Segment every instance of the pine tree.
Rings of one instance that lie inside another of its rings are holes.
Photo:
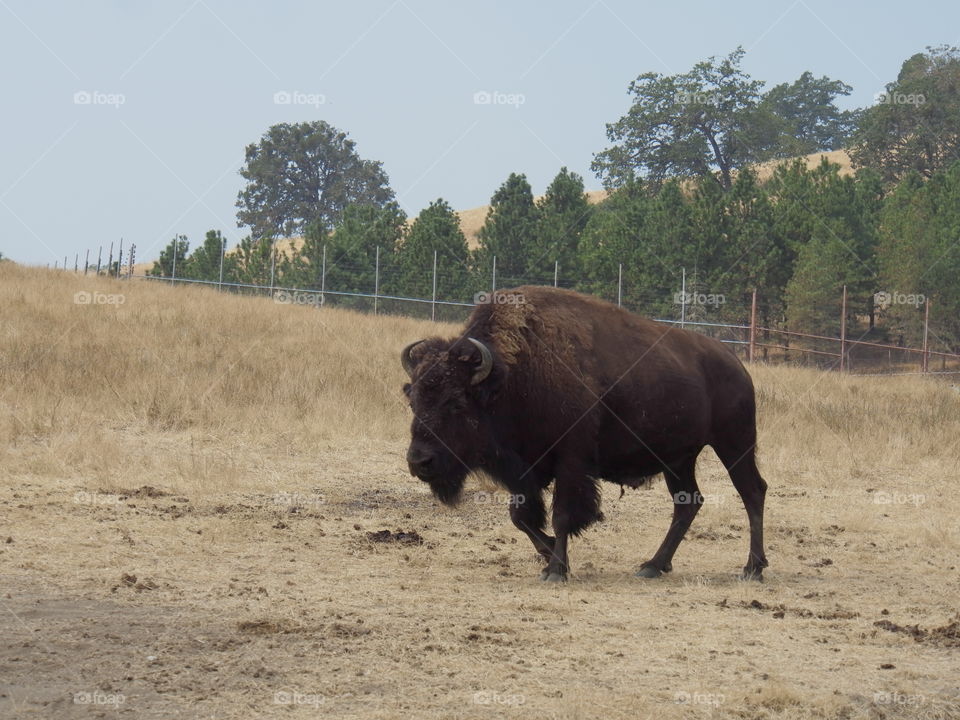
[[[583,178],[563,167],[551,183],[543,197],[537,202],[538,220],[532,258],[537,261],[527,267],[525,274],[547,284],[552,280],[554,270],[558,265],[560,277],[575,278],[580,272],[577,253],[581,234],[588,223],[593,210],[584,191]]]
[[[183,235],[178,235],[161,251],[160,256],[148,273],[153,276],[164,277],[173,277],[175,272],[177,277],[183,277],[184,267],[186,263],[189,250],[189,242],[187,237]]]
[[[225,250],[225,241],[219,230],[209,230],[206,234],[204,242],[201,246],[197,247],[184,265],[184,276],[193,279],[209,281],[218,281],[220,277],[221,255]],[[224,260],[224,278],[229,276],[229,269],[234,259],[225,255]]]
[[[469,253],[466,239],[460,227],[459,218],[446,201],[440,198],[421,211],[411,226],[403,242],[399,247],[396,260],[398,267],[397,290],[402,296],[417,298],[431,298],[433,291],[433,264],[435,250],[437,259],[437,299],[452,301],[465,301],[471,293],[471,286],[468,262]]]
[[[541,258],[537,248],[537,233],[538,215],[531,189],[525,175],[512,173],[500,188],[494,193],[486,220],[479,233],[479,247],[474,256],[474,263],[479,272],[490,272],[494,255],[497,263],[497,287],[507,287],[521,284],[531,279],[526,273],[541,264]]]

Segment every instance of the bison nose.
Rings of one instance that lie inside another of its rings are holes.
[[[411,474],[415,476],[421,476],[429,471],[434,462],[435,456],[431,451],[418,447],[411,447],[407,455],[408,464]]]

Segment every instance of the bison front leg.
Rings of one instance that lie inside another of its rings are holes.
[[[556,537],[553,550],[547,567],[542,576],[543,580],[550,582],[566,581],[569,570],[569,562],[567,548],[569,536],[578,534],[587,527],[602,518],[600,511],[600,496],[597,481],[583,473],[571,469],[558,473],[555,483],[552,524]]]
[[[528,536],[536,549],[545,562],[549,562],[554,550],[555,538],[549,535],[543,530],[546,514],[541,491],[539,489],[534,492],[518,494],[513,494],[510,499],[510,517],[514,525]]]

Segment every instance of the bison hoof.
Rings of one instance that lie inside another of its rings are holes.
[[[567,579],[565,575],[549,569],[550,568],[545,568],[540,575],[540,580],[546,582],[561,582]]]
[[[643,565],[637,572],[636,576],[644,578],[656,578],[661,577],[662,571],[653,565]]]
[[[753,568],[745,567],[741,575],[741,580],[763,582],[762,568]]]

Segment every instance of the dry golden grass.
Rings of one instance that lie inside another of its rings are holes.
[[[278,304],[201,289],[86,277],[1,264],[0,269],[0,636],[0,716],[81,717],[113,706],[135,717],[289,717],[291,711],[337,717],[432,718],[959,718],[960,634],[955,624],[960,550],[956,496],[960,432],[960,397],[945,383],[921,377],[861,378],[779,367],[753,366],[759,401],[761,469],[769,481],[767,535],[771,566],[763,585],[735,579],[747,551],[746,520],[738,499],[712,452],[703,454],[699,481],[709,501],[677,554],[674,573],[654,582],[632,578],[632,571],[655,550],[669,521],[669,502],[661,481],[619,499],[619,488],[603,488],[607,521],[572,543],[573,579],[562,587],[541,585],[532,551],[509,523],[501,495],[470,492],[459,510],[441,509],[403,467],[410,412],[402,401],[398,349],[419,336],[457,332],[453,326]],[[419,533],[424,544],[374,543],[367,534],[385,529]],[[77,292],[123,295],[123,304],[74,304]]]

